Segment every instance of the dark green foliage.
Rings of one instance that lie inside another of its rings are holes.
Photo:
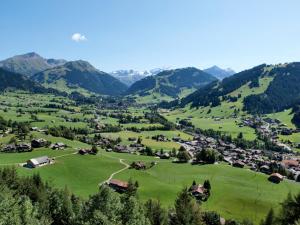
[[[214,82],[202,88],[191,94],[182,100],[180,104],[182,106],[192,103],[192,107],[203,106],[207,106],[213,103],[213,105],[218,105],[219,101],[217,99],[228,94],[246,84],[250,81],[257,80],[263,73],[266,65],[264,64],[259,66],[258,66],[248,70],[243,71],[225,79],[221,82]]]
[[[75,132],[71,129],[64,126],[61,126],[57,127],[52,127],[48,129],[47,133],[52,135],[56,137],[62,137],[72,140],[75,138]]]
[[[150,76],[136,82],[132,85],[130,87],[127,91],[126,93],[129,94],[136,94],[145,93],[150,90],[154,88],[156,84],[156,81],[154,77],[152,76]]]
[[[300,129],[300,106],[298,105],[297,105],[293,107],[293,111],[294,115],[292,119],[292,121],[298,129],[299,127]]]
[[[199,205],[195,200],[190,194],[187,188],[184,188],[179,194],[175,202],[175,210],[173,214],[171,214],[170,219],[170,225],[201,225],[205,223],[202,220],[202,213]]]
[[[32,81],[20,74],[15,73],[7,71],[1,68],[0,69],[0,81],[1,79],[0,86],[0,91],[3,91],[9,88],[16,89],[33,92],[34,93],[47,93],[48,91],[47,89]]]
[[[210,212],[210,211],[208,212],[204,212],[203,217],[203,221],[206,223],[204,224],[211,225],[220,225],[220,215],[214,212]]]
[[[176,98],[180,92],[182,88],[197,88],[202,87],[217,79],[213,76],[195,68],[189,67],[180,69],[163,71],[155,76],[147,77],[135,83],[128,89],[127,94],[138,94],[142,96],[147,95],[150,90],[161,94],[170,96],[171,97]]]
[[[177,152],[177,156],[178,162],[182,163],[186,163],[187,162],[191,159],[191,157],[187,151],[182,145],[179,149],[178,154]]]
[[[167,217],[167,213],[165,209],[163,209],[159,201],[157,200],[149,199],[145,204],[146,212],[146,216],[149,220],[151,224],[152,225],[167,225],[168,223]]]
[[[211,149],[204,149],[200,151],[196,154],[196,160],[199,162],[207,163],[208,164],[212,164],[216,162],[218,158],[218,154],[215,150]]]
[[[300,63],[291,63],[284,66],[280,66],[276,67],[271,71],[269,75],[274,77],[273,81],[272,81],[267,89],[263,94],[255,95],[250,95],[244,99],[244,107],[246,111],[253,113],[268,113],[281,111],[284,109],[291,107],[300,102]]]

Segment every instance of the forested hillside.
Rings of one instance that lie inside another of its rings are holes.
[[[52,88],[58,87],[57,82],[64,82],[68,88],[74,88],[79,87],[98,94],[111,95],[117,95],[123,93],[127,89],[126,85],[122,83],[118,80],[110,75],[104,72],[98,70],[86,61],[79,60],[77,61],[73,61],[57,67],[52,68],[36,74],[33,77],[34,80],[44,85],[54,87]]]
[[[218,79],[215,78],[215,77],[202,71],[195,68],[189,67],[190,68],[185,68],[173,70],[169,70],[163,71],[158,74],[154,76],[147,77],[135,83],[128,89],[127,94],[132,95],[136,95],[136,94],[141,96],[150,95],[154,93],[159,93],[159,94],[168,96],[172,98],[176,98],[180,95],[183,90],[190,89],[196,89],[204,86]]]

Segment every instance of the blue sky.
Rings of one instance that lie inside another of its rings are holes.
[[[300,61],[300,0],[294,0],[187,0],[23,0],[1,0],[0,27],[0,60],[14,55],[34,51],[47,58],[63,58],[69,60],[83,59],[88,61],[98,68],[107,72],[119,69],[135,69],[140,70],[161,67],[178,67],[193,66],[201,68],[217,65],[225,68],[230,67],[238,71],[263,63],[273,64],[283,62]],[[76,41],[71,38],[74,33],[79,33],[85,37],[78,35]]]

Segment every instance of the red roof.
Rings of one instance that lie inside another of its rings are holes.
[[[290,167],[298,167],[299,166],[299,162],[295,160],[283,160],[282,162],[285,166]]]
[[[128,186],[128,182],[123,181],[115,179],[111,179],[109,182],[109,184],[115,185],[123,188],[127,188]]]

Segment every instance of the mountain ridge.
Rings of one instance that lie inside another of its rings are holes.
[[[81,60],[74,61],[70,61],[62,65],[47,69],[41,72],[34,75],[32,79],[43,84],[49,84],[54,83],[60,80],[64,80],[67,86],[72,88],[76,86],[98,94],[109,95],[119,95],[127,89],[126,85],[122,83],[118,80],[110,75],[95,68],[89,62]]]
[[[67,61],[63,59],[47,59],[42,57],[38,54],[34,52],[31,52],[23,54],[14,56],[0,61],[0,67],[11,72],[17,73],[25,75],[29,77],[33,76],[34,74],[53,67],[66,63]]]

